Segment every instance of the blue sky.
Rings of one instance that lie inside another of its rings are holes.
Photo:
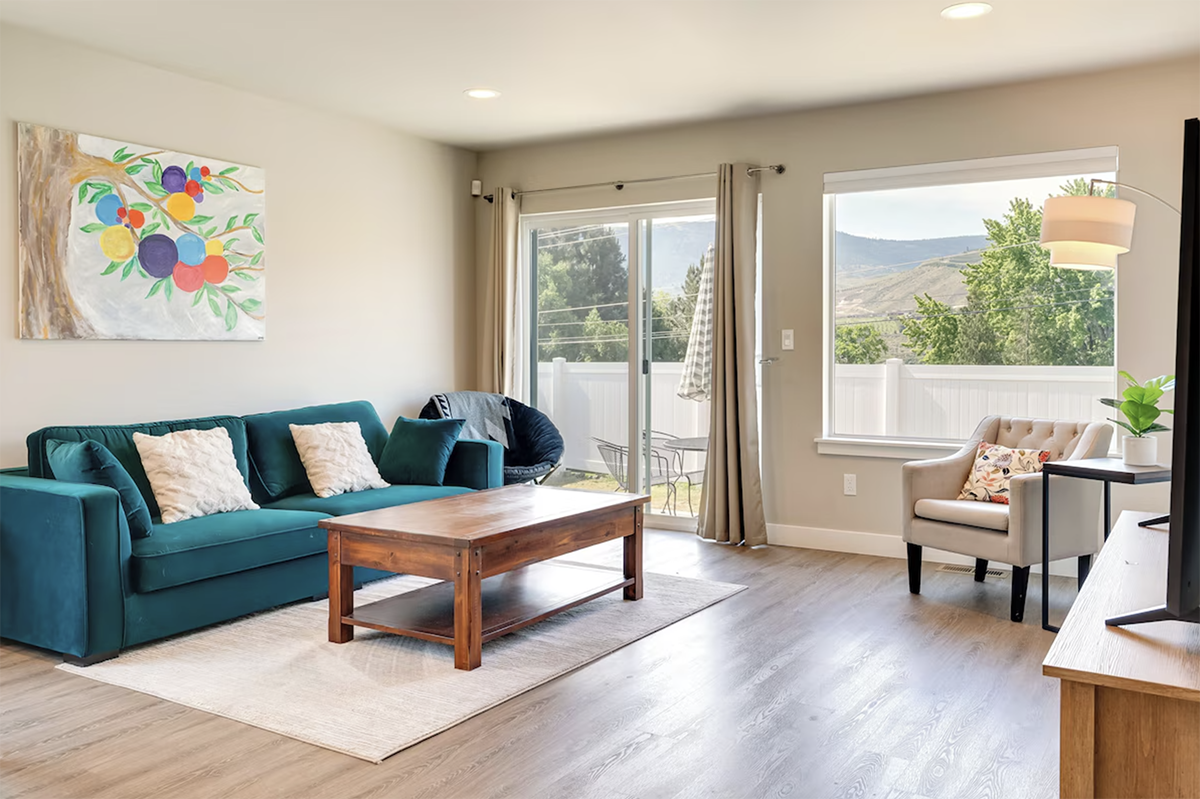
[[[837,196],[836,230],[863,237],[908,240],[985,234],[982,218],[1000,218],[1013,197],[1024,197],[1039,206],[1048,196],[1061,193],[1059,187],[1073,178],[1067,177],[1014,180],[843,194]],[[1110,174],[1096,176],[1112,179]]]

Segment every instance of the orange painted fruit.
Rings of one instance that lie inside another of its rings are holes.
[[[227,261],[224,257],[216,255],[210,255],[204,261],[201,266],[204,278],[206,281],[215,285],[221,283],[227,278],[229,271],[229,266]]]

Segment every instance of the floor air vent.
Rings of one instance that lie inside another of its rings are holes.
[[[942,564],[938,566],[938,571],[955,573],[960,574],[974,575],[974,566],[951,564]],[[1002,578],[1009,573],[1000,569],[989,568],[986,571],[986,577]]]

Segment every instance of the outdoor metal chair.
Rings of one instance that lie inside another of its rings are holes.
[[[651,463],[649,482],[650,486],[663,485],[668,489],[662,510],[674,514],[677,510],[676,482],[678,478],[674,476],[670,458],[652,446],[650,451]],[[628,478],[628,465],[629,451],[628,447],[593,437],[591,439],[595,444],[608,470],[618,484],[618,490],[629,491]]]

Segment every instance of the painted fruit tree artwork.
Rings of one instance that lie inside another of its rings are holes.
[[[21,122],[18,128],[18,168],[20,279],[20,336],[24,339],[70,339],[261,340],[265,333],[265,185],[262,169]]]

